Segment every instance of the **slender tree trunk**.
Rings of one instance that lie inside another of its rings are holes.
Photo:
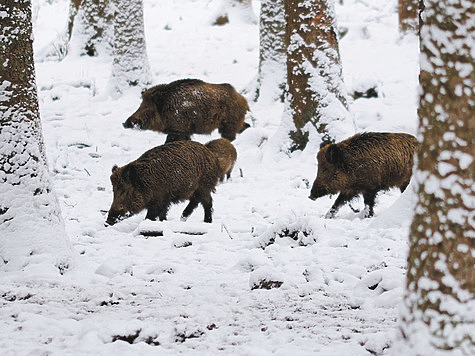
[[[418,156],[418,165],[415,177],[419,185],[418,200],[409,239],[410,245],[405,299],[401,327],[404,347],[415,355],[430,355],[439,350],[451,350],[458,355],[473,355],[475,348],[475,283],[474,256],[475,250],[474,143],[475,121],[473,116],[475,103],[473,58],[475,39],[475,7],[471,3],[425,0],[425,16],[420,35],[421,51],[421,93],[419,111],[419,128],[422,141]]]
[[[2,36],[0,56],[0,142],[0,270],[28,269],[29,264],[39,260],[38,255],[47,254],[55,259],[56,266],[62,271],[67,268],[71,251],[66,235],[58,202],[52,192],[52,184],[49,178],[41,129],[38,105],[32,42],[31,0],[4,0],[0,5],[0,14],[6,14],[2,19]]]
[[[287,51],[287,67],[288,103],[295,127],[290,133],[293,144],[291,150],[304,149],[308,142],[309,132],[312,128],[320,134],[324,142],[334,141],[334,134],[329,126],[336,121],[349,119],[347,98],[342,79],[342,69],[340,60],[333,2],[329,0],[284,0],[285,14],[287,26],[285,36]]]
[[[419,0],[398,0],[399,27],[400,32],[404,33],[407,32],[416,32],[418,28],[419,23],[418,18]]]
[[[120,92],[131,86],[139,86],[144,88],[151,83],[151,74],[147,55],[144,28],[143,5],[143,0],[114,0],[115,9],[114,22],[114,36],[112,78],[115,91]]]
[[[286,64],[285,43],[284,39],[285,33],[285,26],[284,7],[283,0],[261,0],[260,23],[260,49],[258,75],[253,101],[257,101],[260,96],[270,96],[271,100],[283,100],[286,81]]]

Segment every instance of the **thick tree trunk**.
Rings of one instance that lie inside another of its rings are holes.
[[[475,348],[475,284],[474,261],[475,241],[474,154],[475,121],[473,115],[475,102],[473,57],[475,40],[475,8],[468,3],[469,8],[464,8],[461,2],[445,2],[434,0],[426,0],[424,22],[420,33],[421,53],[421,67],[420,80],[422,86],[419,111],[421,145],[418,155],[418,165],[415,177],[419,185],[418,198],[414,219],[411,227],[406,292],[401,328],[404,346],[415,354],[433,354],[437,350],[453,350],[460,354],[472,355]]]
[[[308,142],[310,125],[321,135],[324,142],[330,142],[334,140],[334,134],[329,130],[329,126],[332,122],[349,118],[347,98],[342,79],[342,70],[338,47],[338,42],[333,3],[329,0],[284,0],[286,27],[285,39],[287,50],[287,68],[288,102],[295,127],[290,133],[293,144],[290,150],[304,149]]]
[[[112,78],[114,90],[119,93],[131,86],[139,86],[144,88],[151,83],[151,74],[147,55],[144,28],[143,5],[143,0],[113,0],[115,5],[114,26],[114,37]]]
[[[49,178],[40,123],[33,57],[31,13],[31,0],[5,0],[0,5],[0,13],[8,15],[2,17],[2,36],[0,58],[0,79],[0,178],[0,270],[27,269],[29,264],[39,260],[37,255],[48,254],[56,259],[56,266],[62,271],[67,268],[70,251],[58,203],[52,192],[52,184]]]

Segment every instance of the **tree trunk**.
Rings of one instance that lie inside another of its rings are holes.
[[[419,0],[398,0],[399,28],[400,32],[404,33],[409,32],[416,32],[418,28],[419,23],[418,18]]]
[[[319,133],[325,143],[334,141],[334,134],[329,126],[336,121],[349,119],[347,96],[343,84],[333,3],[329,0],[284,0],[286,24],[285,41],[287,52],[287,76],[288,94],[286,99],[288,103],[290,113],[293,119],[295,130],[291,130],[290,137],[293,141],[290,151],[306,148],[311,127]]]
[[[4,0],[0,5],[0,13],[6,14],[2,19],[2,36],[0,58],[0,93],[0,167],[0,270],[28,269],[31,263],[41,260],[38,255],[47,254],[56,260],[55,265],[61,272],[67,267],[71,251],[66,235],[58,202],[52,192],[52,185],[48,173],[41,128],[38,105],[32,42],[31,0]]]
[[[473,58],[475,38],[475,9],[469,1],[465,9],[460,2],[445,2],[434,0],[426,0],[424,22],[420,31],[421,61],[420,81],[422,86],[419,109],[419,128],[422,141],[417,157],[418,165],[415,177],[419,185],[418,199],[409,239],[410,245],[406,289],[401,327],[404,346],[414,354],[433,354],[437,350],[453,350],[460,354],[473,354],[475,342],[475,277],[474,268],[475,234],[474,163],[474,144],[475,121],[473,117],[474,107],[474,77]]]
[[[146,49],[144,28],[143,5],[143,0],[114,0],[115,9],[114,22],[114,36],[112,78],[114,88],[116,92],[121,92],[131,86],[139,86],[144,88],[151,83],[151,74]]]
[[[279,99],[283,101],[286,81],[286,64],[285,43],[284,39],[285,33],[285,21],[283,0],[261,0],[260,23],[260,47],[259,64],[257,82],[253,99],[257,101],[261,96],[268,97],[273,101]]]
[[[82,54],[85,54],[89,56],[96,56],[102,51],[110,52],[112,48],[113,30],[112,24],[114,20],[113,15],[112,5],[110,0],[82,0],[78,15],[80,23],[78,27],[78,33],[81,40],[81,46]]]

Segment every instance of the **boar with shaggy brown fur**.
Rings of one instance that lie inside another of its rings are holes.
[[[235,162],[237,158],[237,152],[235,148],[230,141],[224,138],[213,140],[204,145],[210,150],[217,156],[219,163],[221,173],[220,177],[220,181],[223,181],[225,176],[228,179],[230,179],[231,173]]]
[[[217,157],[210,150],[200,143],[189,141],[178,141],[156,147],[146,152],[136,160],[122,167],[113,166],[111,178],[114,196],[106,223],[112,225],[126,217],[136,214],[147,208],[146,219],[155,220],[159,217],[160,221],[166,220],[167,212],[171,204],[189,199],[189,203],[183,212],[182,219],[186,219],[201,202],[204,209],[204,222],[212,223],[212,199],[211,195],[220,177],[221,171]]]
[[[147,90],[142,95],[142,102],[138,110],[123,123],[124,128],[135,128],[152,130],[167,134],[167,142],[182,140],[189,140],[191,135],[195,133],[202,134],[209,134],[217,127],[221,136],[231,141],[235,139],[237,133],[241,132],[249,126],[244,120],[249,107],[246,99],[241,95],[229,84],[210,84],[197,79],[184,79],[165,84],[158,85]]]
[[[309,198],[313,200],[326,195],[340,193],[335,202],[325,217],[333,218],[341,206],[361,193],[364,199],[365,207],[365,217],[370,217],[374,215],[375,198],[378,192],[393,187],[399,187],[402,193],[409,183],[411,178],[415,151],[417,146],[417,141],[414,136],[403,133],[385,133],[369,132],[355,135],[341,142],[323,146],[317,154],[318,168],[317,176],[313,184]]]

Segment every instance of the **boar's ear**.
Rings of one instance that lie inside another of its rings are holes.
[[[128,165],[123,168],[122,173],[122,178],[126,181],[130,182],[132,186],[141,186],[141,181],[139,177],[139,175],[135,166],[132,165]]]
[[[327,149],[325,156],[328,162],[335,165],[341,165],[343,162],[343,156],[340,148],[339,148],[337,144],[330,144]]]
[[[112,173],[114,173],[118,168],[117,164],[116,166],[115,164],[112,168]]]

